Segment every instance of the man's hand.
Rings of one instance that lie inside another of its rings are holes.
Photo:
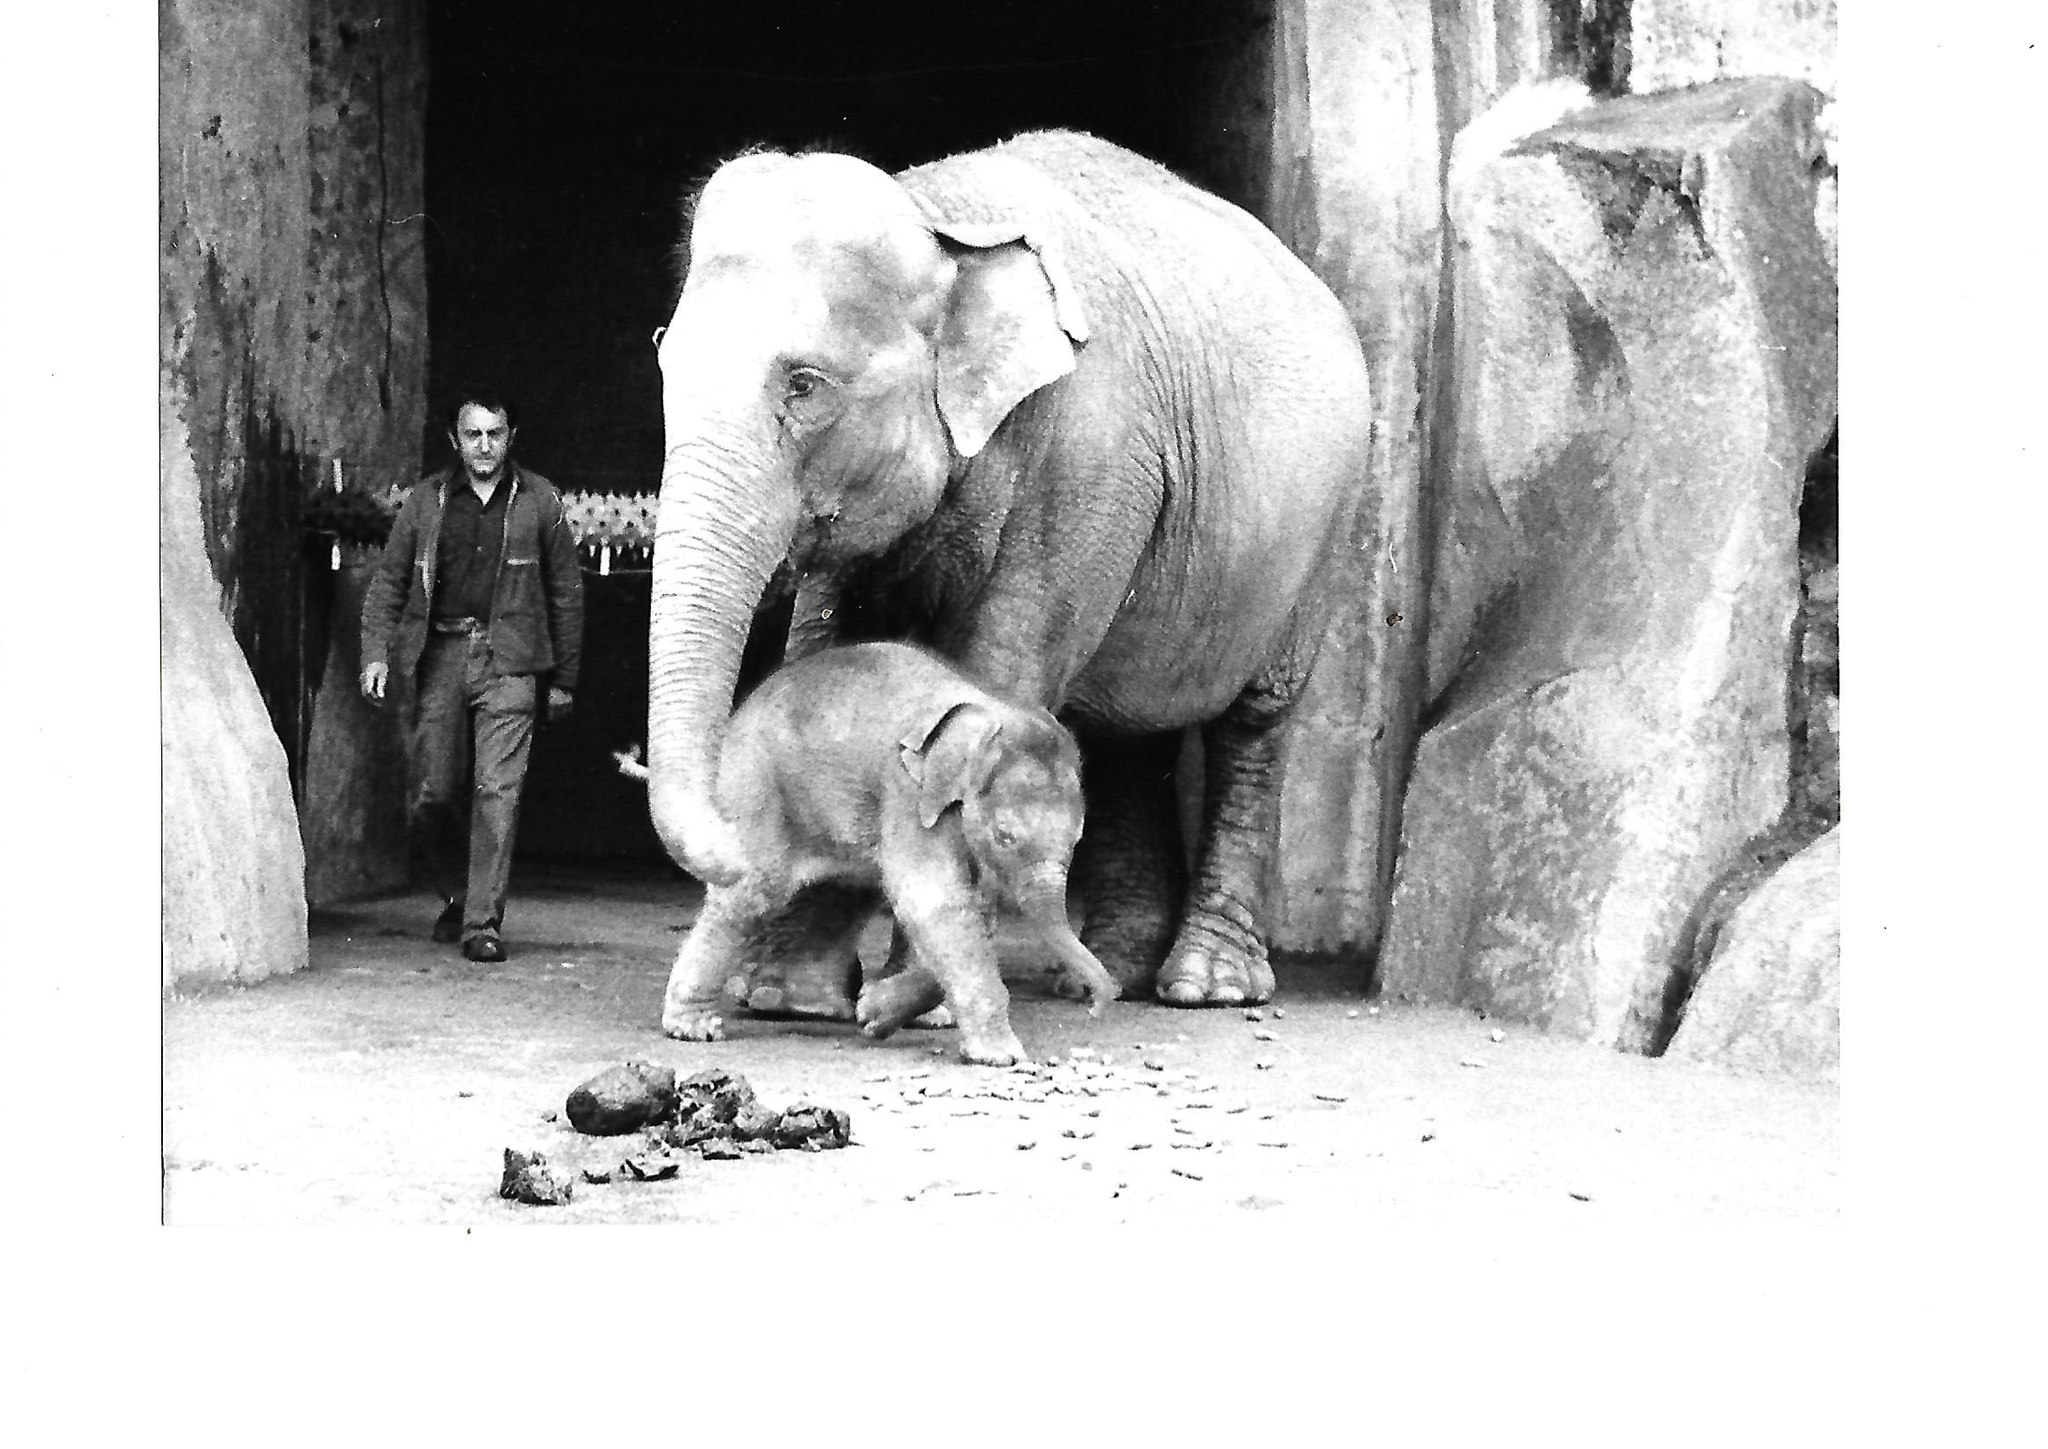
[[[364,665],[360,678],[360,686],[363,696],[374,703],[380,703],[385,699],[388,676],[388,663],[377,662]]]
[[[566,717],[573,708],[573,694],[569,691],[558,687],[550,686],[548,691],[547,710],[547,719],[549,723],[558,722]]]

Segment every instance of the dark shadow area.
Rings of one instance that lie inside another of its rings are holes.
[[[626,0],[575,6],[529,0],[441,0],[431,6],[427,164],[430,396],[463,379],[490,378],[523,408],[519,457],[569,491],[654,492],[661,453],[660,383],[651,336],[672,306],[681,200],[725,158],[750,145],[842,148],[891,171],[1041,126],[1086,129],[1122,143],[1243,204],[1264,191],[1270,0],[1052,0],[1026,5],[792,3],[751,7]],[[659,854],[640,787],[615,774],[608,752],[645,738],[648,576],[590,571],[585,678],[574,718],[540,734],[519,838],[523,857],[572,859]],[[438,424],[430,424],[423,452],[437,466],[448,452]],[[774,662],[756,646],[751,672]]]

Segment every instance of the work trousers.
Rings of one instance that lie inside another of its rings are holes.
[[[495,669],[487,632],[480,629],[470,634],[430,634],[419,668],[411,751],[417,781],[411,816],[416,857],[440,898],[462,902],[464,938],[501,927],[506,903],[521,793],[530,755],[536,717],[537,679],[531,674],[501,674]]]

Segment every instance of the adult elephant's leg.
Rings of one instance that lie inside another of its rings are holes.
[[[740,966],[727,989],[757,1015],[852,1020],[860,982],[859,939],[880,904],[877,890],[825,881],[800,892],[786,905],[762,917],[749,931]]]
[[[1279,731],[1305,688],[1322,631],[1320,612],[1297,620],[1290,644],[1271,667],[1247,685],[1223,716],[1204,727],[1205,801],[1195,878],[1172,952],[1158,975],[1154,994],[1171,1005],[1198,1006],[1264,1002],[1274,993],[1274,977],[1267,955],[1264,914],[1268,860],[1277,831]]]
[[[1174,941],[1188,881],[1175,780],[1180,744],[1178,732],[1133,739],[1088,739],[1083,764],[1087,823],[1071,869],[1083,901],[1082,940],[1119,982],[1127,999],[1147,994]]]

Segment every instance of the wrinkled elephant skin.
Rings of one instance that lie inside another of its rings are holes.
[[[927,644],[1000,696],[1050,707],[1082,737],[1089,799],[1108,811],[1077,869],[1091,941],[1126,989],[1187,1006],[1263,1000],[1271,994],[1258,888],[1273,832],[1278,729],[1306,684],[1329,614],[1329,556],[1351,545],[1368,476],[1369,388],[1359,345],[1341,305],[1253,219],[1141,158],[1088,136],[1043,132],[890,176],[844,155],[751,153],[717,170],[694,207],[686,283],[660,343],[666,437],[650,646],[650,798],[658,832],[679,863],[716,883],[736,880],[742,847],[714,794],[720,745],[748,623],[769,577],[786,562],[800,575],[791,657],[837,639],[900,638]],[[1102,779],[1120,749],[1194,724],[1204,727],[1206,795],[1192,878],[1181,891],[1166,774]]]

